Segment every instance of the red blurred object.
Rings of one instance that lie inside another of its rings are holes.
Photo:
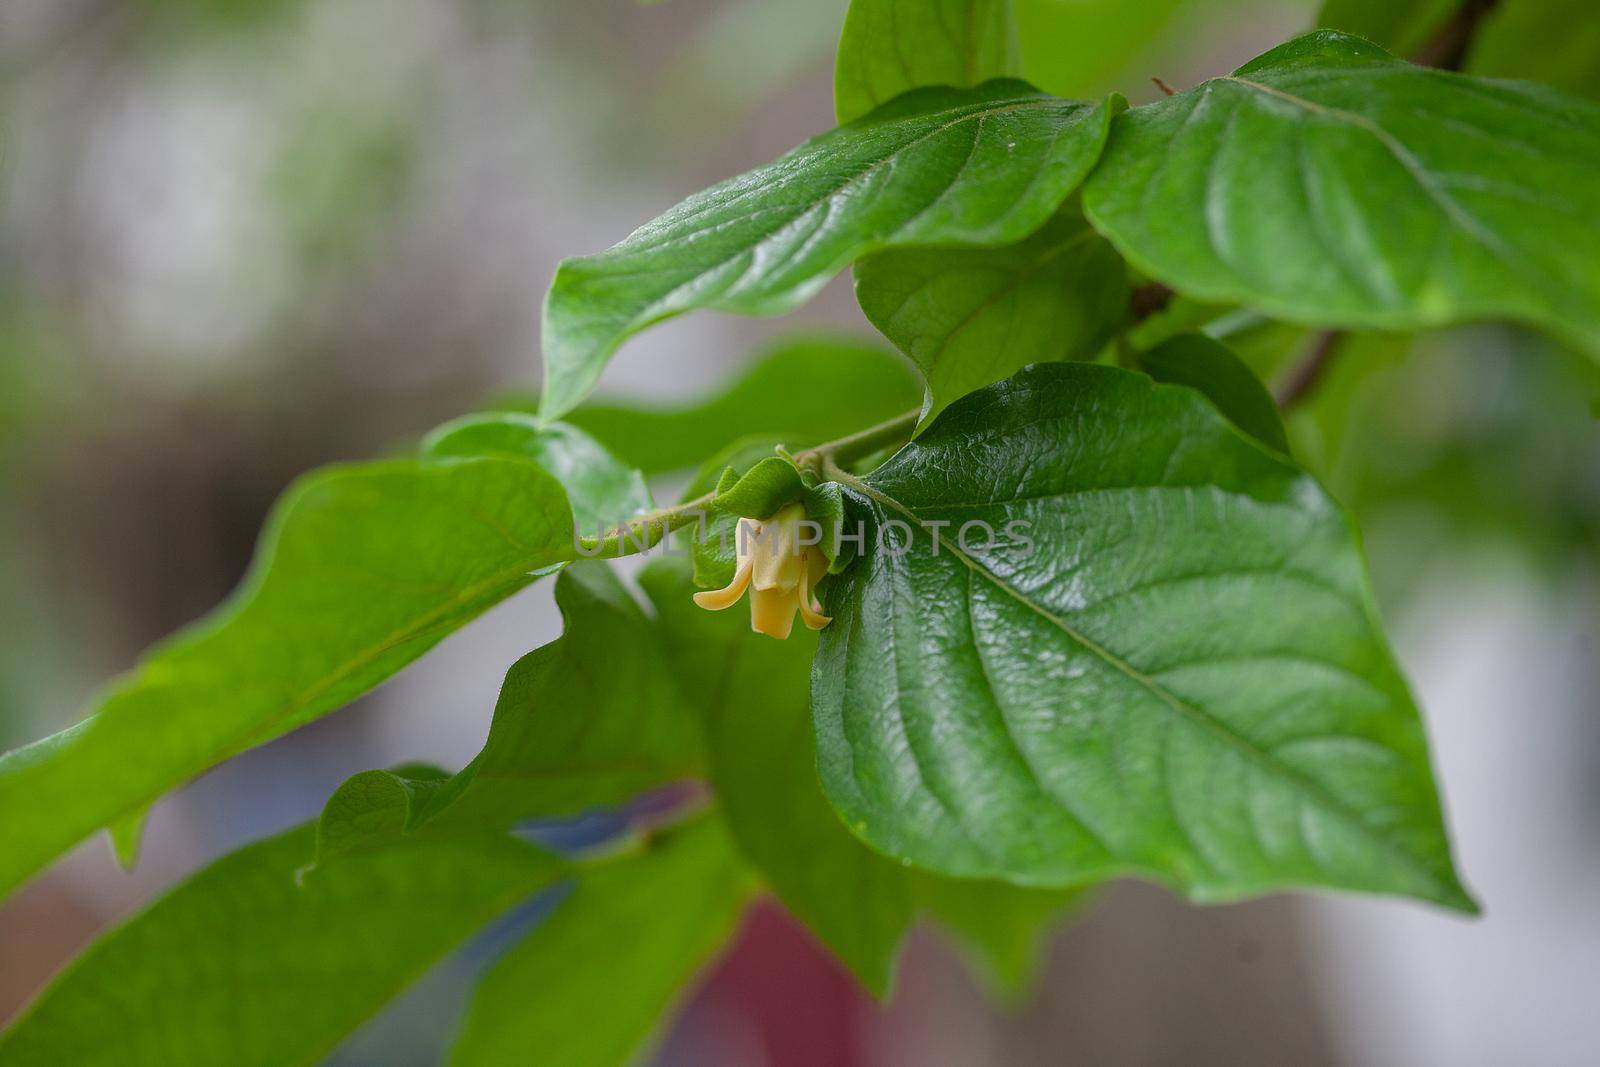
[[[865,1064],[865,1037],[874,1005],[850,975],[791,918],[772,902],[765,900],[750,910],[734,945],[688,1004],[658,1062],[691,1063],[704,1067],[728,1064],[742,1067],[857,1067]]]

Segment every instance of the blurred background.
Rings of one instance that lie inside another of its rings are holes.
[[[559,257],[605,247],[685,195],[832,126],[831,63],[845,0],[4,0],[0,8],[0,748],[67,726],[102,680],[130,666],[141,648],[215,605],[242,573],[266,508],[294,475],[321,462],[383,454],[499,392],[538,385],[538,307]],[[1596,657],[1600,523],[1599,375],[1576,356],[1518,330],[1475,328],[1415,340],[1353,340],[1292,426],[1297,452],[1362,519],[1386,617],[1425,710],[1464,876],[1487,907],[1476,922],[1405,902],[1308,895],[1201,910],[1146,885],[1117,885],[1055,939],[1036,998],[1009,1012],[988,1005],[951,954],[928,938],[912,943],[891,1002],[874,1005],[776,909],[760,910],[675,1023],[657,1058],[671,1064],[1574,1064],[1592,1062],[1593,1001],[1600,988],[1600,658]],[[358,705],[224,766],[155,809],[138,870],[125,874],[95,839],[0,908],[0,1018],[9,1015],[95,933],[221,851],[312,816],[347,774],[418,757],[457,767],[481,746],[503,670],[560,628],[546,582],[493,611]],[[1153,96],[1152,75],[1180,88],[1232,67],[1314,21],[1312,2],[1026,0],[1022,19],[1029,76],[1059,94]],[[623,349],[602,386],[617,396],[702,394],[765,340],[799,324],[866,332],[845,277],[790,321],[680,318]],[[489,939],[448,962],[336,1054],[339,1065],[436,1063]],[[1268,373],[1295,358],[1303,336],[1269,330],[1246,354]],[[1067,27],[1045,55],[1028,28]]]

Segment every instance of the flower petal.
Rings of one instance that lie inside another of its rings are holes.
[[[754,589],[751,594],[752,630],[782,640],[787,638],[791,632],[798,599],[794,590],[768,589]]]
[[[822,614],[822,607],[813,595],[813,587],[827,568],[827,561],[820,551],[810,550],[808,554],[807,566],[798,594],[798,605],[800,616],[807,627],[813,630],[820,630],[831,623],[832,618]]]
[[[753,567],[752,561],[747,558],[740,565],[729,585],[721,589],[698,592],[693,595],[694,602],[702,608],[715,611],[722,610],[732,606],[739,601],[750,584]]]

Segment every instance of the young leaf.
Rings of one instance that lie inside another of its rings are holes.
[[[312,858],[313,830],[305,825],[220,859],[89,947],[0,1038],[0,1061],[14,1067],[72,1064],[76,1067],[209,1067],[216,1064],[269,1067],[318,1061],[356,1026],[494,916],[553,882],[564,871],[560,862],[514,838],[481,836],[346,855],[297,879],[297,874]]]
[[[969,946],[1002,993],[1014,994],[1027,984],[1043,931],[1058,921],[1072,897],[1059,891],[1032,890],[986,882],[959,882],[904,868],[869,849],[848,832],[822,794],[818,780],[807,682],[816,638],[801,632],[781,642],[752,635],[744,619],[701,611],[689,601],[694,587],[678,560],[653,561],[641,577],[668,635],[681,682],[695,695],[706,733],[713,789],[741,851],[785,903],[876,996],[888,994],[898,948],[917,913],[929,911]]]
[[[1543,327],[1597,350],[1600,345],[1600,108],[1535,85],[1484,80],[1409,65],[1356,38],[1324,30],[1287,43],[1228,75],[1119,117],[1105,158],[1087,186],[1084,201],[1090,219],[1137,267],[1193,297],[1255,307],[1281,319],[1315,325],[1412,329],[1502,317]]]
[[[882,422],[913,407],[919,401],[920,385],[904,359],[880,345],[840,336],[800,334],[760,352],[746,370],[715,394],[681,406],[647,403],[589,403],[569,414],[568,421],[589,433],[625,463],[649,475],[692,468],[744,438],[760,437],[784,440],[797,449],[842,436],[860,428]]]
[[[563,262],[545,302],[543,329],[545,385],[540,412],[556,419],[583,399],[617,345],[643,327],[686,311],[703,308],[753,315],[781,314],[803,303],[844,266],[868,252],[920,244],[1004,244],[1018,240],[1042,225],[1085,176],[1104,144],[1111,109],[1052,98],[1018,81],[1001,80],[968,90],[928,89],[913,91],[859,120],[812,139],[770,164],[722,183],[686,200],[606,252]]]
[[[1465,65],[1468,71],[1486,76],[1528,78],[1589,98],[1600,98],[1600,23],[1590,0],[1499,0],[1480,23]]]
[[[326,803],[317,824],[314,863],[321,864],[342,854],[390,845],[414,829],[428,809],[430,803],[451,777],[447,772],[428,766],[417,765],[392,771],[374,770],[358,773],[343,782]]]
[[[1281,416],[1275,403],[1263,384],[1239,358],[1218,341],[1199,333],[1184,333],[1173,337],[1138,356],[1139,367],[1158,382],[1183,385],[1197,390],[1238,427],[1270,448],[1287,455],[1289,447]]]
[[[529,461],[492,457],[385,462],[332,468],[306,476],[289,489],[267,523],[250,573],[228,603],[150,653],[138,669],[111,687],[91,717],[52,737],[0,757],[0,895],[94,830],[140,811],[166,791],[227,758],[324,715],[372,688],[496,602],[529,584],[535,572],[572,556],[572,525],[565,494],[554,478]]]
[[[937,414],[953,399],[1008,376],[1029,363],[1093,357],[1128,315],[1128,288],[1125,269],[1119,255],[1074,211],[1061,213],[1023,242],[995,249],[905,249],[866,257],[855,266],[856,296],[867,318],[920,367],[928,385],[927,415]]]
[[[585,873],[552,915],[496,962],[478,985],[450,1062],[460,1065],[621,1065],[635,1059],[670,1006],[732,935],[754,886],[734,854],[724,830],[714,818],[703,818],[657,839],[646,852]]]
[[[854,831],[888,855],[950,874],[1065,886],[1131,873],[1169,883],[1201,901],[1224,900],[1298,884],[1406,894],[1471,910],[1453,871],[1419,716],[1376,623],[1355,533],[1349,520],[1309,477],[1243,435],[1193,392],[1098,364],[1040,364],[955,404],[920,437],[865,479],[839,473],[866,525],[867,549],[850,571],[830,582],[824,603],[835,622],[824,630],[811,682],[824,790]]]
[[[836,63],[834,91],[838,123],[848,123],[906,91],[929,86],[971,86],[992,78],[1019,73],[1016,31],[1012,21],[1010,0],[852,0],[845,20]]]
[[[530,459],[559,480],[568,497],[579,534],[599,534],[654,506],[640,471],[628,467],[581,430],[560,423],[544,424],[528,414],[510,412],[472,415],[452,421],[435,430],[422,442],[422,454],[435,457],[500,455]]]
[[[780,456],[772,455],[761,459],[747,470],[728,480],[730,484],[717,487],[714,505],[735,515],[764,520],[784,505],[800,498],[806,490],[799,471],[793,462]]]
[[[696,774],[701,764],[700,745],[694,714],[679,694],[658,627],[642,611],[605,563],[581,561],[566,568],[557,580],[556,599],[566,622],[562,638],[521,658],[506,675],[486,744],[478,757],[429,801],[429,824],[448,826],[511,825],[522,819],[574,814],[592,806],[620,803],[652,787]]]
[[[1448,21],[1462,5],[1463,0],[1325,0],[1317,17],[1318,27],[1346,32],[1378,44],[1395,55],[1408,56],[1414,53]]]

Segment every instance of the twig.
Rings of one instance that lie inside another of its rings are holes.
[[[1449,20],[1413,54],[1412,61],[1419,65],[1454,71],[1460,70],[1483,18],[1497,6],[1498,0],[1465,0]]]
[[[1134,288],[1130,294],[1130,324],[1137,324],[1165,309],[1169,304],[1175,295],[1174,289],[1158,282],[1152,282]]]
[[[1325,330],[1319,334],[1306,355],[1292,371],[1277,392],[1276,401],[1280,409],[1287,411],[1305,399],[1319,384],[1335,355],[1345,335],[1343,330]]]
[[[585,558],[617,558],[647,551],[674,531],[702,521],[716,494],[706,493],[687,502],[643,513],[595,537],[581,537],[577,543],[578,554]],[[909,439],[920,416],[920,409],[913,409],[891,420],[799,453],[793,458],[801,466],[820,467],[829,463],[845,464]]]
[[[1464,0],[1453,16],[1412,55],[1412,61],[1419,65],[1454,71],[1461,68],[1483,19],[1497,6],[1498,0]],[[1292,371],[1278,392],[1276,398],[1280,409],[1287,410],[1303,401],[1319,384],[1336,354],[1344,332],[1337,330],[1328,330],[1321,333],[1304,358]]]
[[[800,452],[793,458],[800,467],[817,466],[825,459],[830,459],[842,465],[870,455],[892,445],[900,444],[909,439],[921,415],[921,409],[917,408],[877,425],[828,443]]]
[[[1152,76],[1151,81],[1167,96],[1172,96],[1178,92],[1159,76]]]

